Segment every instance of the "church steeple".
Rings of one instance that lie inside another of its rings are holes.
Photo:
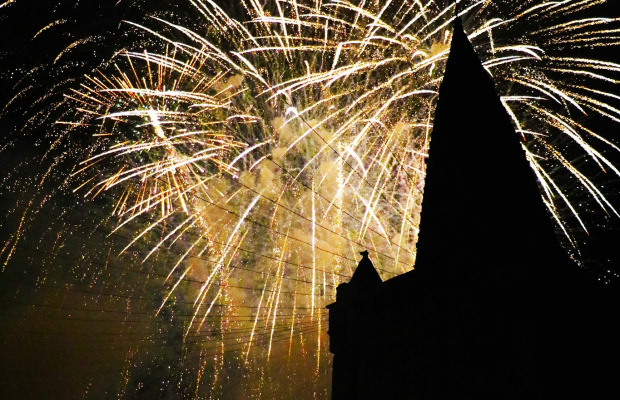
[[[333,354],[332,400],[347,400],[423,398],[428,399],[468,398],[537,399],[576,396],[600,399],[604,382],[614,382],[608,367],[620,354],[616,339],[618,330],[610,317],[618,303],[617,298],[587,282],[559,245],[523,148],[524,139],[515,131],[490,79],[457,18],[444,79],[441,85],[432,136],[415,270],[382,282],[365,252],[351,282],[338,285],[336,302],[329,305],[330,350]],[[609,353],[608,363],[601,363],[598,356]]]
[[[460,18],[456,18],[450,54],[441,86],[432,135],[422,209],[416,269],[443,269],[447,273],[466,268],[479,269],[485,265],[532,263],[532,254],[543,253],[549,255],[544,264],[558,258],[563,262],[568,258],[560,247],[555,236],[549,214],[544,206],[536,182],[536,178],[526,159],[523,137],[516,133],[506,111],[497,95],[489,74],[483,67],[465,33]]]

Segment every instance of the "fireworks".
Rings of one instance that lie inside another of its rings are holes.
[[[115,255],[134,252],[139,270],[157,277],[161,295],[145,312],[158,316],[176,311],[182,318],[181,370],[189,370],[196,381],[180,390],[189,398],[204,392],[218,398],[229,387],[219,375],[240,379],[231,371],[239,367],[259,386],[246,397],[281,393],[286,389],[264,377],[269,363],[301,357],[312,361],[314,371],[301,382],[325,382],[329,370],[323,306],[334,300],[336,286],[350,277],[359,249],[368,248],[384,280],[413,268],[425,166],[435,104],[449,47],[454,6],[419,1],[389,2],[303,1],[243,2],[233,17],[213,1],[191,1],[193,21],[160,17],[125,26],[147,38],[145,47],[119,51],[111,62],[72,86],[61,102],[66,111],[56,122],[63,130],[58,141],[76,148],[70,175],[56,167],[77,196],[103,202],[99,214],[107,231],[124,239],[108,246]],[[620,64],[587,57],[586,48],[618,44],[618,20],[582,16],[600,0],[545,2],[531,0],[516,5],[482,1],[457,2],[469,36],[481,56],[523,141],[525,153],[540,181],[544,200],[569,241],[575,224],[587,230],[579,201],[591,198],[603,212],[618,215],[603,191],[574,160],[576,151],[602,171],[620,175],[605,153],[620,150],[607,136],[588,127],[581,117],[592,114],[620,123],[617,88]],[[20,232],[5,245],[4,258],[9,258],[21,236]],[[128,352],[126,364],[141,350],[138,345]],[[564,181],[569,182],[577,194],[566,194]],[[131,380],[132,370],[126,369],[126,383]]]

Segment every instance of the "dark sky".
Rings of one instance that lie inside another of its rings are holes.
[[[183,366],[172,374],[166,367],[180,365],[176,352],[181,352],[180,326],[185,308],[179,304],[176,317],[173,312],[151,318],[152,300],[160,301],[161,278],[132,257],[112,257],[101,249],[117,248],[127,238],[109,236],[109,227],[95,225],[101,216],[95,207],[78,204],[69,216],[63,208],[64,201],[77,201],[69,194],[49,199],[46,193],[38,193],[30,174],[51,161],[38,162],[52,140],[38,120],[48,109],[33,101],[44,94],[52,81],[62,85],[65,80],[89,71],[107,59],[116,48],[100,46],[103,36],[116,43],[133,40],[125,35],[121,20],[141,21],[144,16],[144,3],[154,10],[170,10],[171,5],[163,1],[135,1],[81,0],[56,2],[45,0],[17,0],[0,8],[0,105],[6,103],[23,88],[28,88],[0,117],[0,205],[7,211],[0,219],[0,261],[4,261],[8,250],[1,248],[7,239],[17,231],[23,218],[38,222],[28,233],[28,247],[20,249],[7,267],[0,266],[0,355],[0,398],[69,398],[90,391],[86,398],[109,398],[119,393],[128,393],[127,398],[177,398],[174,387],[185,379],[194,379]],[[620,272],[620,219],[594,213],[593,219],[600,223],[583,236],[581,250],[586,267],[616,285],[620,281],[604,271]],[[606,137],[620,145],[620,129],[617,123],[601,119],[590,122]],[[599,178],[612,202],[620,208],[620,183],[607,175]],[[54,65],[54,60],[61,50],[77,40],[91,37],[98,39],[68,52]],[[601,15],[620,15],[616,0],[612,0],[591,12]],[[620,50],[616,47],[595,49],[609,59],[620,61]],[[144,341],[141,350],[149,356],[130,358],[135,338]],[[226,366],[229,377],[242,379],[246,371],[233,364]],[[26,198],[47,203],[39,213],[29,212]],[[75,228],[64,238],[58,238],[54,233],[68,224],[75,224]],[[285,377],[294,385],[307,390],[301,377]],[[148,391],[127,392],[132,385],[140,383],[149,387]],[[283,375],[286,365],[274,364],[273,376]],[[61,180],[50,178],[45,184],[52,192]],[[237,391],[232,383],[222,383],[230,395]],[[34,37],[41,29],[54,21],[60,22]],[[25,123],[30,135],[18,135]],[[620,155],[610,155],[616,165],[620,165]],[[130,377],[128,371],[132,365],[139,371]],[[140,271],[134,274],[123,272],[124,269]],[[19,174],[12,170],[19,166]]]

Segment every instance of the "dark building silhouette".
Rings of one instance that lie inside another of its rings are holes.
[[[558,244],[550,217],[541,199],[534,173],[530,168],[521,145],[522,139],[515,131],[492,83],[457,20],[444,79],[440,89],[428,166],[415,270],[382,283],[366,251],[350,282],[338,286],[336,303],[329,305],[330,350],[334,354],[332,400],[389,399],[527,399],[577,397],[592,399],[609,398],[608,390],[618,396],[617,381],[620,332],[616,327],[618,296],[615,290],[599,284],[593,276],[581,270]]]

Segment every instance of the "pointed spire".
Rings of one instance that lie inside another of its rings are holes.
[[[363,257],[349,282],[350,288],[354,287],[356,289],[354,290],[371,288],[382,283],[382,280],[369,257],[369,251],[365,250],[359,253]]]
[[[522,138],[515,131],[507,113],[496,93],[488,72],[483,67],[465,33],[460,18],[455,18],[451,49],[439,95],[430,147],[421,218],[416,269],[442,269],[447,274],[465,268],[478,268],[483,266],[530,264],[538,251],[550,254],[548,260],[568,257],[560,248],[554,233],[549,214],[544,206],[536,182],[536,178],[527,161],[522,145]]]

